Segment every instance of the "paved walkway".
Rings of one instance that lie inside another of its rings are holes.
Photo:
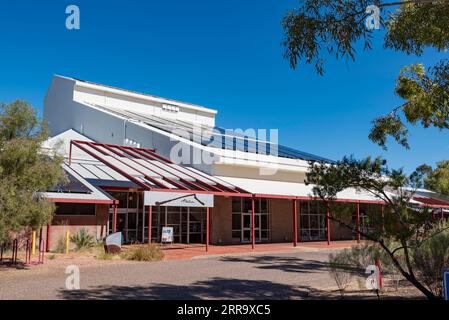
[[[49,272],[34,273],[30,270],[24,270],[20,273],[4,274],[0,273],[0,299],[299,299],[306,298],[321,288],[329,288],[333,282],[327,270],[327,260],[329,251],[309,252],[298,251],[291,253],[281,253],[226,256],[222,257],[214,256],[200,259],[168,261],[149,263],[128,262],[117,264],[107,264],[92,266],[80,266],[80,274],[81,290],[66,290],[65,285],[67,276],[65,264]]]
[[[181,244],[165,245],[163,247],[166,260],[179,260],[195,258],[199,258],[207,256],[222,255],[248,254],[255,253],[284,253],[302,251],[332,250],[337,249],[350,248],[358,243],[355,241],[334,241],[329,245],[325,242],[304,242],[295,247],[290,243],[278,243],[256,244],[255,248],[253,251],[251,244],[235,245],[209,246],[209,251],[206,253],[204,245],[185,245]]]

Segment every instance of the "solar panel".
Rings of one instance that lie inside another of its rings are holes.
[[[204,125],[190,123],[179,119],[170,119],[164,118],[154,115],[145,115],[127,110],[107,108],[102,106],[97,106],[122,116],[140,121],[150,126],[161,130],[168,133],[174,134],[206,146],[224,149],[258,154],[271,155],[283,158],[298,159],[309,161],[316,161],[334,163],[334,161],[329,159],[281,145],[274,145],[267,141],[264,141],[248,135],[219,127],[215,127]],[[210,132],[209,137],[204,135],[205,131]]]
[[[49,189],[48,192],[66,193],[85,194],[90,194],[94,192],[82,183],[76,178],[73,175],[66,171],[67,179],[68,177],[68,182],[64,184],[59,184]]]

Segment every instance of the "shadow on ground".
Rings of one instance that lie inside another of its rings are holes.
[[[83,300],[88,299],[166,299],[175,300],[184,299],[188,300],[207,299],[251,299],[266,300],[303,299],[309,297],[310,287],[293,286],[275,283],[268,281],[214,278],[206,281],[200,281],[188,286],[164,284],[153,284],[146,286],[101,286],[94,289],[71,291],[61,291],[59,296],[63,299],[79,299]]]
[[[304,273],[315,273],[319,271],[328,272],[328,263],[320,261],[307,259],[302,259],[295,257],[264,256],[253,256],[251,257],[224,257],[220,260],[224,262],[244,263],[248,263],[255,264],[256,268],[268,270],[278,270],[287,272]]]

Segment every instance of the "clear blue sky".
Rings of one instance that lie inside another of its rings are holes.
[[[298,1],[284,0],[245,1],[237,0],[215,1],[206,0],[124,1],[39,1],[1,0],[0,5],[0,101],[9,102],[17,98],[26,99],[38,108],[42,109],[43,99],[53,74],[65,75],[203,105],[219,110],[217,125],[231,128],[279,128],[281,144],[333,159],[352,154],[358,157],[381,155],[387,159],[392,167],[403,167],[408,171],[423,163],[433,164],[437,161],[449,158],[449,131],[411,129],[410,152],[390,142],[388,153],[384,152],[367,139],[371,119],[390,110],[402,102],[394,94],[395,80],[401,67],[416,62],[432,63],[449,53],[426,52],[424,57],[412,57],[384,49],[382,43],[382,30],[377,32],[373,51],[359,51],[357,62],[328,60],[325,77],[318,76],[312,67],[302,65],[294,72],[283,58],[281,18]],[[81,12],[81,31],[68,31],[65,27],[65,7],[70,4],[79,5]]]

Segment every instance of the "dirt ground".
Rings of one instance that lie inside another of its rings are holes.
[[[222,254],[156,262],[136,262],[116,259],[112,260],[97,260],[100,250],[94,249],[89,252],[66,255],[62,254],[47,254],[45,265],[20,266],[13,268],[4,266],[0,268],[0,299],[189,299],[352,299],[423,299],[422,295],[405,281],[400,281],[398,285],[385,274],[383,278],[384,286],[378,297],[374,291],[365,290],[365,278],[354,277],[342,295],[329,272],[327,264],[328,256],[332,250],[293,250],[284,253],[266,252]],[[81,272],[81,290],[69,291],[65,289],[66,269],[69,265],[77,265]]]

